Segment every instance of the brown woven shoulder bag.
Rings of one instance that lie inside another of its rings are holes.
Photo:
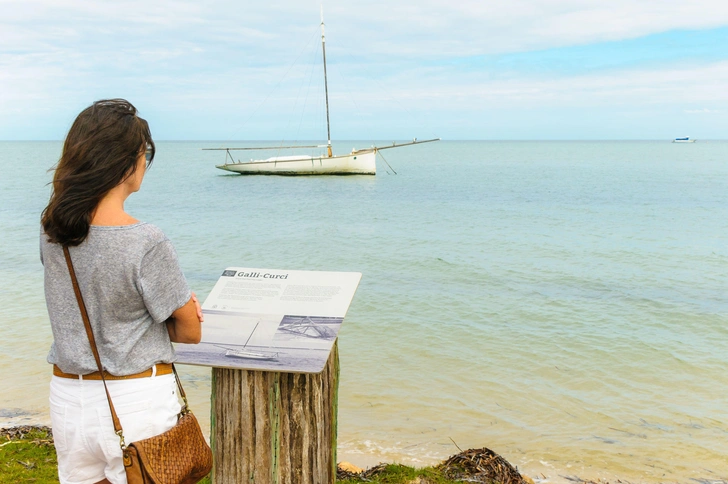
[[[186,396],[175,368],[173,368],[178,388],[184,403],[175,426],[167,432],[144,440],[125,444],[122,427],[113,405],[106,383],[103,370],[91,326],[72,263],[69,250],[65,245],[63,249],[73,286],[93,354],[103,381],[111,413],[115,432],[119,437],[128,484],[195,484],[205,477],[212,469],[212,452],[205,440],[198,422],[189,408]]]

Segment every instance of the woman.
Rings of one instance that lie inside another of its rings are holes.
[[[146,170],[154,159],[155,147],[146,121],[137,116],[136,108],[124,99],[98,101],[80,113],[69,131],[53,178],[53,193],[42,215],[41,256],[45,273],[45,294],[54,339],[47,361],[54,365],[50,391],[51,418],[57,455],[60,482],[79,484],[106,483],[126,483],[119,438],[114,432],[107,399],[85,330],[62,249],[64,245],[68,246],[97,345],[112,401],[121,421],[127,444],[162,433],[175,425],[180,406],[171,365],[175,357],[171,342],[198,343],[201,336],[202,313],[194,293],[190,292],[171,243],[157,227],[139,221],[124,211],[124,203],[129,195],[139,190]]]

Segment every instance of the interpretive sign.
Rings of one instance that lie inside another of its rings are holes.
[[[362,273],[344,272],[293,271],[231,267],[226,269],[202,305],[204,317],[201,342],[197,345],[175,344],[178,363],[226,368],[297,373],[318,373],[323,369],[360,280]]]

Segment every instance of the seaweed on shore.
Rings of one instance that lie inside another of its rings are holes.
[[[364,479],[368,479],[384,473],[391,464],[381,463],[378,465],[373,467],[366,470],[360,474],[360,477],[363,477]]]
[[[336,472],[336,477],[337,481],[347,479],[360,479],[362,473],[354,472],[346,470],[341,467],[337,465]]]
[[[527,482],[514,466],[505,459],[493,451],[487,448],[470,449],[454,455],[435,468],[442,472],[444,476],[450,479],[466,482],[510,484],[526,484]]]
[[[403,466],[383,463],[361,472],[354,472],[341,466],[337,468],[337,480],[345,480],[345,482],[401,482],[416,483],[467,482],[493,484],[534,484],[531,480],[525,478],[505,459],[488,448],[463,450],[435,467],[417,470]],[[410,475],[405,481],[405,474]],[[396,474],[398,479],[392,479]]]
[[[51,428],[47,426],[26,425],[22,426],[5,428],[0,428],[0,439],[4,438],[9,441],[7,442],[25,440],[37,445],[48,445],[52,446],[54,442]],[[31,441],[29,434],[33,434],[34,438]]]

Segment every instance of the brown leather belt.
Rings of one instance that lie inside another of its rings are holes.
[[[59,377],[72,379],[95,380],[101,380],[101,373],[98,371],[83,375],[71,374],[63,372],[55,363],[53,366],[53,375]],[[154,368],[150,368],[146,370],[135,374],[119,376],[112,375],[106,371],[104,371],[104,378],[107,380],[123,380],[141,378],[152,377]],[[156,375],[164,375],[173,373],[173,367],[171,363],[159,363],[155,365],[156,367]]]

